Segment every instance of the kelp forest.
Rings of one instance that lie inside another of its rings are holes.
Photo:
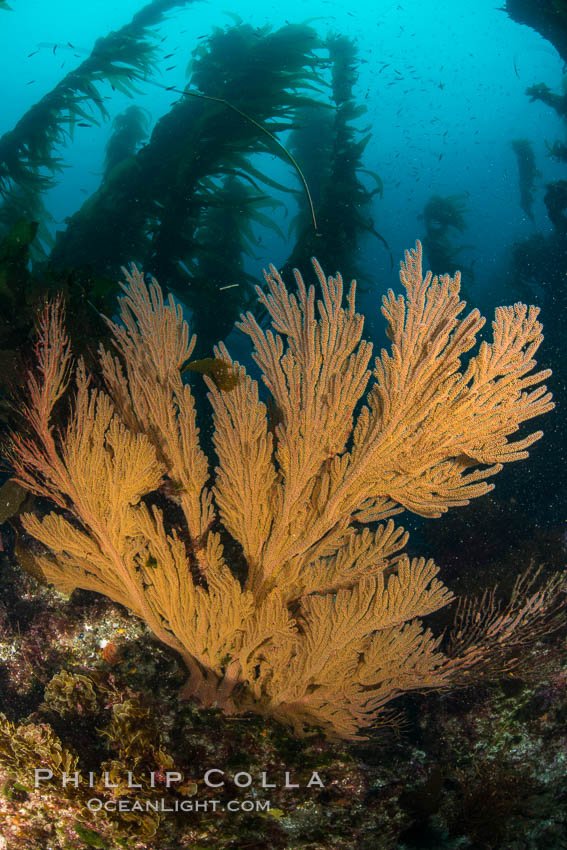
[[[543,142],[521,124],[501,140],[511,164],[507,200],[517,212],[500,267],[484,267],[473,174],[464,171],[480,131],[466,124],[461,169],[437,177],[451,155],[453,114],[429,114],[428,96],[451,87],[451,69],[430,75],[366,49],[336,15],[257,26],[229,11],[216,26],[186,20],[201,0],[144,0],[129,22],[82,47],[72,43],[29,45],[28,59],[43,49],[66,70],[0,139],[0,850],[120,849],[325,850],[517,849],[565,846],[565,716],[565,454],[567,262],[567,176],[544,181],[545,165],[567,166],[567,83],[525,79],[520,50],[510,58],[523,116],[545,108],[565,132]],[[500,14],[536,30],[567,64],[567,3],[507,0]],[[431,174],[400,144],[388,161],[381,151],[389,121],[419,135],[400,83],[414,85],[433,145]],[[397,271],[396,222],[383,210],[401,184],[415,238]],[[53,197],[73,172],[73,157],[91,129],[96,152],[64,202],[78,201],[58,220]],[[213,804],[242,798],[270,797],[271,807],[222,817]],[[145,811],[89,810],[92,796],[111,804],[132,797],[123,769]],[[386,12],[405,37],[412,22],[402,3]],[[222,787],[206,783],[202,766],[225,772]],[[35,785],[37,764],[55,780],[48,790]],[[17,0],[0,0],[0,21],[16,13]],[[91,786],[59,780],[77,772],[94,777]],[[367,87],[359,84],[367,62],[380,65]],[[164,71],[186,68],[183,83],[168,84]],[[380,30],[380,14],[371,9],[363,22]],[[260,281],[270,246],[280,253]],[[171,26],[185,15],[172,53]],[[380,111],[387,87],[395,109]],[[174,807],[200,801],[204,810]]]
[[[254,256],[255,228],[277,228],[270,214],[276,206],[285,206],[281,193],[289,196],[288,266],[305,264],[314,253],[324,254],[330,267],[355,269],[355,254],[362,235],[370,233],[388,247],[373,225],[370,201],[381,189],[380,177],[362,168],[367,135],[359,133],[359,119],[364,110],[353,98],[357,59],[354,43],[336,34],[322,39],[310,25],[292,24],[275,31],[255,29],[241,22],[217,31],[188,49],[191,69],[185,91],[172,91],[172,108],[158,120],[149,138],[145,137],[147,118],[140,107],[132,106],[114,120],[101,185],[68,220],[65,229],[51,239],[41,195],[56,182],[78,126],[108,120],[107,90],[124,92],[134,99],[143,86],[153,84],[151,73],[159,57],[153,28],[177,3],[161,0],[148,4],[126,27],[98,41],[91,55],[36,104],[0,142],[0,173],[2,244],[0,248],[2,315],[0,343],[5,375],[17,365],[19,344],[31,335],[37,302],[48,293],[64,292],[72,332],[76,327],[85,347],[105,331],[98,314],[113,315],[121,265],[132,260],[164,284],[190,310],[191,324],[199,339],[199,356],[205,357],[255,299],[254,278],[244,271],[244,256]],[[281,159],[286,165],[285,179],[275,180],[258,168],[256,155],[266,153]],[[292,131],[286,148],[279,138]]]
[[[255,276],[246,271],[246,258],[254,259],[258,239],[272,230],[286,242],[288,256],[280,266],[284,277],[295,267],[306,268],[312,256],[324,257],[328,268],[347,270],[364,288],[373,278],[359,260],[363,240],[373,239],[394,266],[388,243],[388,221],[374,222],[376,203],[384,191],[381,176],[368,168],[363,155],[373,128],[364,125],[365,106],[353,94],[359,68],[355,42],[348,37],[306,24],[291,23],[279,29],[255,28],[239,20],[192,42],[190,30],[186,34],[187,82],[184,89],[163,85],[156,72],[162,58],[158,25],[187,3],[177,0],[154,0],[136,13],[127,25],[97,40],[92,51],[0,139],[0,407],[2,428],[10,418],[9,384],[20,384],[38,307],[50,295],[63,294],[72,341],[89,358],[93,341],[103,339],[107,329],[102,317],[114,315],[121,266],[134,261],[184,303],[198,341],[194,371],[207,370],[213,345],[229,333],[240,315],[256,303]],[[565,180],[548,185],[544,200],[555,231],[551,238],[537,234],[513,245],[507,284],[516,296],[548,306],[546,344],[553,355],[561,332],[553,317],[560,315],[566,288],[559,284],[565,255]],[[64,229],[55,229],[43,198],[65,173],[65,155],[82,128],[109,122],[113,95],[126,94],[134,103],[112,120],[100,185],[66,221]],[[436,273],[462,272],[465,298],[474,294],[474,266],[459,257],[467,246],[467,196],[457,185],[452,196],[432,195],[422,212],[423,242],[429,267]],[[528,139],[509,140],[517,159],[520,204],[529,217],[538,172]],[[170,90],[171,105],[148,134],[150,117],[135,98],[151,85]],[[566,115],[565,98],[536,83],[525,91],[530,100],[542,100],[560,114]],[[275,177],[266,172],[264,153],[282,161]],[[563,140],[549,144],[549,156],[563,158]]]

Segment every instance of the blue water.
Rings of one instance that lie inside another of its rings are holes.
[[[458,258],[474,262],[476,291],[499,289],[499,280],[508,262],[511,243],[537,230],[548,234],[551,229],[542,200],[545,182],[561,177],[561,166],[548,157],[545,144],[563,136],[564,126],[552,110],[540,103],[530,103],[524,92],[527,86],[544,81],[553,91],[562,91],[562,61],[553,47],[530,28],[516,24],[499,7],[499,0],[477,0],[473,3],[445,0],[359,3],[350,7],[333,0],[277,3],[239,3],[194,3],[170,12],[169,19],[156,29],[164,56],[174,52],[154,79],[163,84],[184,88],[191,49],[215,26],[230,26],[229,10],[256,27],[309,20],[319,33],[336,32],[355,38],[361,62],[354,98],[367,106],[367,114],[359,120],[360,126],[370,125],[372,137],[365,150],[364,165],[379,173],[384,183],[384,199],[375,198],[372,213],[378,231],[387,239],[396,262],[393,270],[383,245],[369,237],[360,248],[379,291],[395,282],[397,262],[405,249],[423,235],[423,222],[419,217],[430,195],[466,194],[467,248]],[[10,130],[21,116],[89,53],[96,39],[126,24],[143,3],[124,0],[80,5],[72,0],[13,0],[11,12],[0,10],[0,64],[0,134]],[[46,197],[46,205],[56,221],[52,229],[64,229],[66,217],[72,215],[99,185],[110,122],[99,127],[76,128],[74,138],[60,153],[68,166]],[[540,174],[532,222],[520,208],[517,163],[509,141],[519,137],[531,140]],[[258,275],[264,263],[286,259],[289,247],[270,232],[259,234],[258,259],[249,262],[248,269]],[[135,102],[150,111],[154,123],[167,110],[172,96],[148,82]],[[293,185],[298,178],[291,168],[267,156],[263,168]],[[100,91],[113,97],[106,102],[112,117],[133,102],[104,84]],[[283,198],[292,217],[294,201],[286,194]],[[496,301],[506,301],[506,292],[496,292]]]

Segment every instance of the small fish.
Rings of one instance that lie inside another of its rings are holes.
[[[188,371],[194,371],[210,377],[215,384],[217,388],[228,392],[235,388],[240,382],[241,378],[234,370],[232,364],[218,358],[207,357],[199,360],[191,361],[182,367],[181,372]]]
[[[79,122],[78,121],[77,126],[82,127],[91,127],[94,126],[90,124],[85,122]]]
[[[177,66],[171,66],[167,68],[166,67],[166,71],[174,70],[173,69]]]
[[[39,49],[36,49],[36,50],[32,52],[27,55],[27,58],[29,58],[33,56],[39,52]]]
[[[170,53],[168,54],[163,58],[166,59],[170,58],[175,55],[174,53]]]

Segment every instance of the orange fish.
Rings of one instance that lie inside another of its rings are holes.
[[[230,391],[236,387],[240,382],[241,378],[235,371],[231,363],[221,359],[208,357],[207,358],[191,361],[183,366],[181,372],[188,370],[208,375],[213,381],[218,389],[225,391]]]

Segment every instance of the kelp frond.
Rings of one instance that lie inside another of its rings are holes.
[[[296,127],[298,104],[309,103],[314,110],[331,112],[328,102],[318,101],[305,92],[303,82],[313,85],[314,69],[324,66],[319,52],[321,45],[314,30],[306,26],[287,26],[276,32],[244,25],[226,30],[215,30],[209,39],[201,41],[194,53],[193,70],[187,93],[198,93],[197,97],[183,95],[157,123],[147,144],[109,173],[97,193],[70,220],[67,230],[61,234],[51,259],[60,267],[91,262],[102,274],[114,275],[126,254],[146,264],[155,275],[167,280],[170,288],[186,301],[188,282],[186,268],[190,268],[191,292],[196,291],[193,274],[195,266],[202,280],[204,267],[209,268],[209,254],[216,255],[220,264],[218,241],[207,243],[213,215],[217,219],[217,190],[226,191],[225,179],[238,177],[252,189],[244,193],[241,205],[225,202],[225,232],[230,234],[232,281],[219,280],[219,264],[214,278],[220,284],[249,282],[240,272],[240,255],[254,246],[253,222],[264,223],[261,197],[271,189],[281,192],[297,192],[300,187],[295,181],[274,179],[262,172],[256,153],[285,156],[279,144],[280,135]],[[239,311],[235,297],[231,315],[230,328]],[[243,294],[235,287],[234,297]],[[201,339],[208,334],[201,329]]]
[[[346,36],[332,35],[324,41],[330,61],[333,113],[316,115],[312,109],[301,109],[296,117],[298,129],[292,134],[289,145],[297,159],[301,162],[315,199],[319,222],[319,233],[312,234],[308,225],[308,212],[298,197],[300,211],[290,224],[290,232],[295,229],[297,242],[295,249],[284,266],[286,272],[293,267],[305,264],[311,256],[324,250],[328,261],[335,267],[346,267],[356,272],[359,280],[364,281],[364,274],[353,265],[359,240],[364,233],[371,234],[384,245],[393,264],[391,252],[385,238],[377,231],[370,213],[370,205],[375,194],[382,196],[383,188],[380,176],[362,167],[364,151],[371,136],[366,129],[359,128],[355,122],[365,113],[365,106],[355,102],[353,89],[357,79],[357,53],[355,43]],[[340,213],[347,205],[349,210],[348,218]],[[376,185],[369,187],[367,177],[371,178]],[[322,237],[315,241],[313,234]]]
[[[186,4],[190,0],[154,0],[135,15],[127,25],[103,38],[98,39],[90,56],[61,80],[56,86],[25,113],[13,129],[0,138],[0,196],[5,196],[14,183],[37,192],[47,191],[53,184],[53,174],[62,169],[63,161],[54,154],[55,149],[65,144],[77,122],[86,120],[95,124],[97,114],[105,121],[109,117],[99,86],[105,82],[130,96],[136,91],[135,83],[144,79],[151,73],[158,56],[157,45],[153,43],[148,28],[159,23],[171,8]]]

